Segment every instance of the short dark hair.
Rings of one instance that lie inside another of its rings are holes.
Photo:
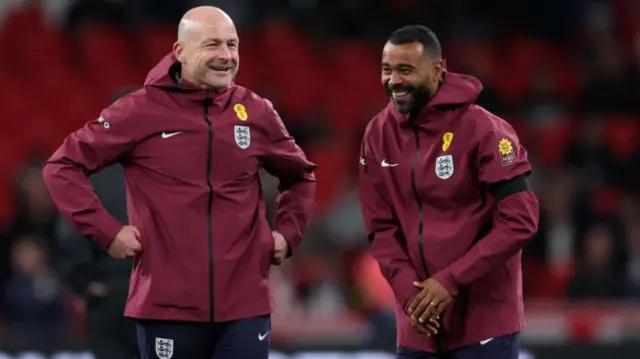
[[[426,27],[421,25],[407,25],[396,30],[388,37],[388,42],[394,45],[400,45],[418,42],[422,44],[425,52],[430,55],[438,58],[442,58],[442,51],[440,43],[437,37],[433,31]]]

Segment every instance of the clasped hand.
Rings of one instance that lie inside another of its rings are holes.
[[[414,286],[422,288],[421,292],[416,295],[410,303],[407,311],[411,318],[413,327],[419,332],[429,336],[438,334],[440,316],[446,307],[452,300],[450,293],[439,283],[433,279],[428,279],[422,282],[413,282]]]

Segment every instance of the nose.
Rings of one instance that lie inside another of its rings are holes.
[[[229,48],[225,43],[224,45],[223,45],[219,47],[218,56],[219,59],[227,61],[230,61],[232,56],[231,57],[231,52]]]
[[[389,85],[392,86],[400,84],[402,84],[404,81],[402,77],[397,71],[393,71],[390,76],[389,79]]]

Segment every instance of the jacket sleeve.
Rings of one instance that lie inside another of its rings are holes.
[[[266,115],[269,125],[267,131],[270,142],[266,147],[262,159],[263,166],[267,172],[279,179],[279,184],[278,188],[280,193],[276,199],[276,211],[275,230],[282,234],[289,245],[288,257],[295,251],[301,242],[303,235],[310,223],[315,207],[315,177],[314,173],[316,165],[308,160],[302,150],[295,142],[294,138],[290,136],[278,113],[274,109],[268,101],[265,105]]]
[[[479,240],[465,255],[443,270],[434,275],[434,279],[443,285],[452,295],[456,295],[460,287],[468,285],[490,272],[493,268],[504,263],[524,247],[528,240],[534,236],[538,227],[539,207],[536,195],[531,190],[524,190],[510,195],[496,202],[491,229],[487,235]],[[495,119],[489,129],[479,140],[477,164],[479,180],[490,196],[489,186],[503,181],[510,180],[518,176],[528,175],[532,169],[527,157],[527,152],[520,143],[513,129],[505,122],[499,119]]]
[[[54,202],[64,218],[82,235],[91,239],[101,247],[107,249],[123,225],[104,208],[97,196],[89,179],[90,175],[117,161],[135,146],[135,140],[131,133],[131,128],[129,119],[131,111],[125,98],[116,102],[102,112],[98,119],[87,123],[84,127],[68,136],[62,144],[45,164],[43,171],[43,176]]]
[[[371,255],[378,263],[382,274],[390,286],[396,298],[397,302],[405,311],[410,299],[420,291],[412,283],[419,280],[417,273],[410,261],[406,245],[406,241],[399,227],[398,221],[393,211],[384,187],[380,183],[380,164],[375,162],[369,154],[363,140],[362,152],[361,151],[358,181],[358,191],[361,209],[365,224],[368,239],[371,245],[370,250]]]

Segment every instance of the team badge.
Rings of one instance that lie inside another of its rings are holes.
[[[247,149],[250,145],[251,141],[250,130],[249,126],[235,125],[234,128],[235,141],[238,146],[243,149]]]
[[[168,339],[156,337],[155,340],[155,350],[156,354],[159,359],[168,359],[172,358],[173,354],[174,342],[172,339]]]
[[[454,136],[455,135],[451,132],[447,132],[443,135],[443,139],[442,150],[444,152],[446,152],[450,146]]]
[[[454,169],[453,156],[451,155],[444,155],[436,158],[435,168],[435,172],[437,176],[441,179],[445,180],[451,177],[454,173]]]
[[[508,166],[516,162],[516,155],[513,148],[511,141],[505,138],[504,138],[499,141],[498,148],[501,162],[502,166]]]

